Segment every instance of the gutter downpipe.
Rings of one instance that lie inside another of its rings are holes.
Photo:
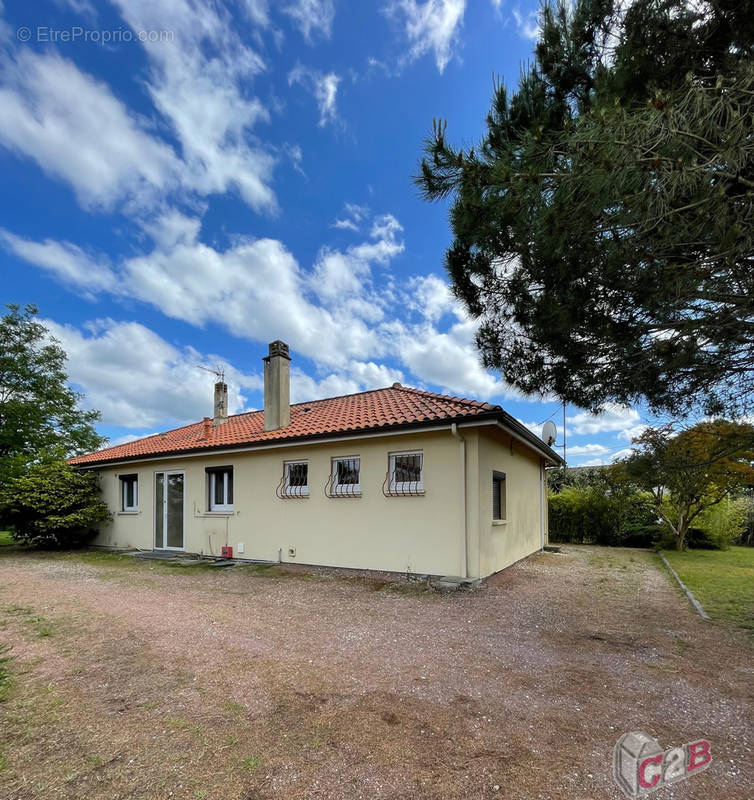
[[[540,520],[541,542],[541,549],[543,549],[545,545],[545,529],[544,512],[545,476],[545,459],[540,456]]]
[[[463,514],[462,536],[460,554],[460,577],[465,579],[468,575],[467,550],[468,528],[467,502],[466,483],[466,440],[458,432],[458,427],[456,423],[451,423],[451,435],[459,441],[459,451],[461,475],[461,503]]]

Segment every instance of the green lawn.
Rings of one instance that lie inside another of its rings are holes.
[[[710,617],[729,621],[754,632],[754,548],[744,547],[733,547],[728,550],[720,551],[707,550],[663,551],[666,557],[683,581],[696,597]]]
[[[0,531],[0,547],[16,546],[12,539],[10,535],[7,531]]]

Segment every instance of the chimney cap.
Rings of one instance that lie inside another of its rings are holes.
[[[290,361],[289,349],[289,345],[279,339],[269,343],[269,355],[263,358],[264,361],[268,361],[273,357],[283,357]]]

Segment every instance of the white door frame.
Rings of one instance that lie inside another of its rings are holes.
[[[186,475],[185,470],[158,470],[153,473],[154,477],[153,489],[155,500],[155,513],[153,521],[153,541],[155,550],[185,551],[186,505]],[[167,538],[167,513],[168,475],[183,475],[182,520],[182,539],[183,545],[180,547],[171,547],[166,544]],[[163,475],[163,499],[162,522],[162,546],[158,547],[156,543],[156,522],[157,518],[156,497],[156,479],[159,474]]]

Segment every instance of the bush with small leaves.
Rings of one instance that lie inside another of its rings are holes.
[[[16,541],[42,548],[58,549],[81,547],[96,534],[96,526],[111,517],[107,507],[100,497],[97,474],[77,471],[63,460],[34,465],[24,474],[8,481],[0,487],[0,523],[10,529],[11,535]]]

